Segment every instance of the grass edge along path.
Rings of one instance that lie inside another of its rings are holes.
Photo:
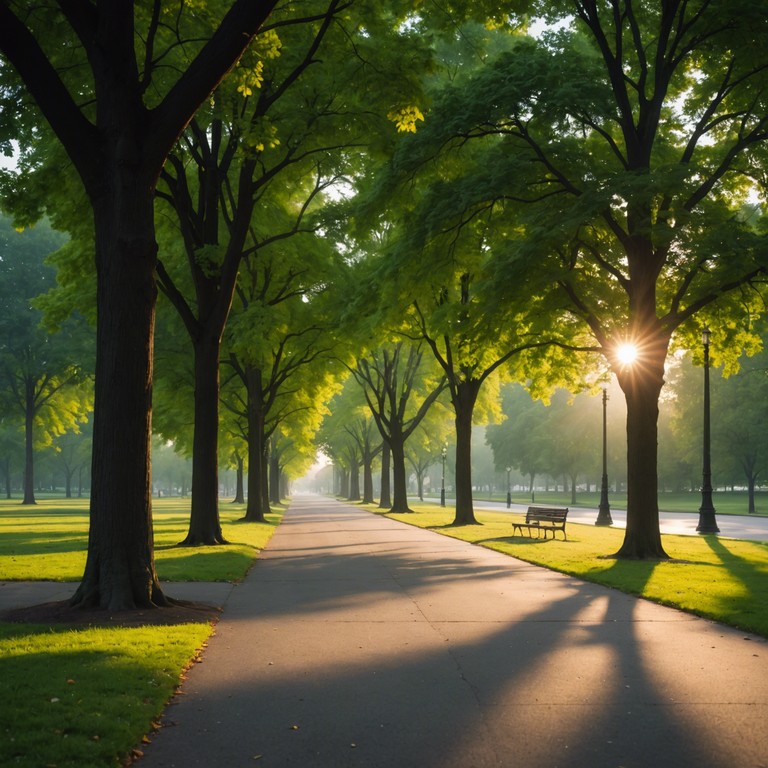
[[[140,745],[155,726],[164,708],[214,632],[214,623],[206,622],[156,626],[111,627],[21,624],[0,622],[0,765],[28,768],[101,768],[131,764],[141,753]],[[7,579],[10,571],[44,580],[73,573],[81,577],[87,534],[87,502],[67,504],[52,501],[29,510],[17,504],[0,504],[0,580]],[[282,510],[268,515],[268,523],[242,524],[235,521],[243,515],[243,507],[227,508],[221,515],[224,534],[232,544],[223,547],[175,548],[186,529],[188,500],[156,504],[155,533],[158,571],[162,579],[240,581],[281,522]]]
[[[641,597],[768,638],[768,544],[713,536],[663,535],[663,543],[671,561],[634,561],[610,559],[605,557],[618,550],[624,537],[623,529],[571,523],[567,525],[568,540],[537,539],[512,535],[512,521],[524,519],[524,515],[476,510],[475,515],[481,525],[452,526],[453,509],[438,509],[428,504],[413,504],[411,514],[384,514],[393,519],[482,546],[528,562]]]

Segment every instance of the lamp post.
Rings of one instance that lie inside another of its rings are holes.
[[[441,507],[445,507],[445,464],[447,453],[447,447],[443,446],[441,453],[442,465],[441,485],[440,504]]]
[[[607,388],[604,387],[602,397],[602,472],[600,501],[598,511],[598,516],[594,525],[603,526],[609,526],[613,524],[610,509],[608,497],[607,456]]]
[[[507,487],[506,506],[508,509],[511,508],[511,488],[510,479],[511,467],[506,467],[507,479]]]
[[[716,522],[715,511],[712,500],[710,445],[710,394],[709,371],[709,348],[711,333],[709,328],[705,327],[702,332],[702,341],[704,349],[704,403],[703,426],[703,463],[702,502],[699,511],[699,521],[696,531],[704,534],[720,532]]]

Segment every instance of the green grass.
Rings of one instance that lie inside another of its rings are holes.
[[[496,550],[532,563],[608,586],[768,637],[768,544],[709,536],[664,535],[663,544],[672,560],[668,562],[616,560],[603,557],[618,551],[624,537],[624,530],[571,523],[567,525],[568,541],[511,536],[511,521],[525,516],[476,510],[474,515],[482,525],[452,527],[453,510],[436,510],[433,505],[412,505],[415,514],[390,515],[395,519]]]
[[[89,628],[0,623],[0,765],[33,768],[102,768],[129,763],[131,753],[152,728],[183,674],[211,633],[212,627],[208,622],[155,627]],[[87,543],[88,515],[86,500],[49,500],[29,508],[12,501],[0,501],[0,581],[25,579],[75,581],[82,577]],[[242,505],[221,504],[222,531],[231,544],[219,547],[182,548],[175,546],[187,533],[190,500],[164,499],[154,501],[154,522],[157,572],[163,580],[232,581],[242,578],[279,523],[280,513],[269,514],[267,523],[245,524],[236,522],[245,513]]]
[[[159,627],[70,629],[0,623],[0,765],[27,768],[91,768],[121,765],[149,731],[178,684],[180,676],[210,635],[210,625],[201,623]]]
[[[89,517],[87,500],[50,500],[31,507],[24,506],[16,501],[0,500],[0,580],[36,580],[77,581],[82,577],[85,566]],[[223,534],[231,544],[221,547],[177,547],[178,542],[185,538],[189,519],[189,499],[161,499],[153,501],[156,569],[161,580],[176,581],[235,581],[242,578],[252,563],[257,551],[264,547],[279,521],[280,514],[268,515],[268,523],[246,524],[236,522],[244,515],[244,506],[222,503],[220,512]]]

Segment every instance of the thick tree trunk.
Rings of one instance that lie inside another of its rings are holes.
[[[27,379],[25,389],[25,458],[24,481],[24,494],[22,504],[27,505],[36,505],[34,489],[34,417],[35,413],[34,400],[34,382]]]
[[[192,468],[192,492],[190,521],[187,535],[179,546],[219,545],[227,543],[223,535],[220,523],[218,500],[218,433],[219,411],[219,358],[220,346],[218,334],[204,334],[201,339],[194,340],[194,371],[195,381],[194,404],[194,426]]]
[[[391,450],[387,441],[384,439],[382,449],[380,495],[379,508],[388,509],[392,507],[390,478],[391,458]]]
[[[453,525],[479,524],[474,516],[472,486],[471,445],[473,412],[480,385],[479,381],[459,382],[453,401],[455,412],[456,443],[455,482],[456,505]]]
[[[667,346],[667,340],[658,339],[655,345],[648,342],[642,345],[642,354],[631,367],[617,373],[617,378],[626,398],[627,410],[627,522],[623,544],[615,556],[628,559],[668,559],[667,555],[663,548],[659,529],[657,464],[658,442],[658,402],[662,386]]]
[[[407,496],[407,473],[405,459],[405,452],[404,441],[393,435],[391,442],[393,481],[393,500],[391,512],[398,513],[410,513],[414,511],[410,509]]]
[[[121,610],[167,604],[155,572],[153,542],[150,457],[153,341],[156,296],[155,275],[156,246],[154,232],[151,180],[125,170],[122,185],[118,172],[111,180],[112,186],[94,202],[97,269],[97,348],[94,413],[91,508],[88,554],[83,580],[71,601],[73,605]]]

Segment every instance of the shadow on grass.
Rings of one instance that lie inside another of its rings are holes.
[[[60,554],[85,551],[87,547],[87,531],[75,535],[70,531],[58,533],[45,530],[38,534],[28,531],[17,533],[3,533],[0,549],[0,556],[10,556]]]
[[[475,543],[491,548],[493,544],[530,545],[544,544],[553,541],[548,538],[540,538],[524,536],[504,536],[477,540]],[[557,540],[563,543],[569,543],[568,541],[562,542],[562,540]]]
[[[706,543],[732,576],[737,579],[742,589],[741,593],[731,592],[719,600],[722,612],[729,622],[741,627],[751,628],[754,624],[753,618],[758,612],[764,612],[764,606],[768,604],[768,561],[761,565],[736,554],[728,547],[729,542],[714,535],[704,536]],[[765,548],[768,554],[768,545],[757,545]]]

